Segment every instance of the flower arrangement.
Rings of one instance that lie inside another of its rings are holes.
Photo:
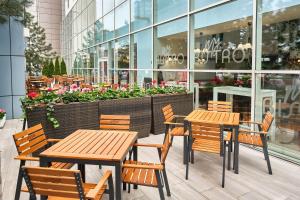
[[[61,103],[66,104],[74,102],[94,102],[100,100],[118,99],[125,98],[132,98],[148,96],[160,94],[166,94],[187,93],[186,88],[173,86],[171,87],[167,87],[163,84],[157,87],[153,81],[152,86],[147,89],[140,87],[136,85],[130,85],[126,84],[121,87],[117,84],[113,84],[111,88],[101,87],[101,86],[97,89],[92,90],[88,88],[81,88],[74,84],[69,87],[62,87],[55,91],[53,90],[47,90],[39,94],[34,92],[29,93],[26,97],[21,99],[23,111],[25,114],[27,109],[32,109],[35,107],[46,106],[47,113],[47,117],[48,121],[52,123],[53,127],[55,128],[59,127],[59,123],[54,117],[54,105]]]
[[[0,109],[0,120],[2,120],[6,114],[6,111],[4,109]]]

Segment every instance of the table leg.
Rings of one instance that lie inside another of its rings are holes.
[[[239,172],[239,143],[238,138],[239,130],[239,126],[238,126],[234,128],[235,130],[235,138],[234,153],[234,169],[236,174],[240,173]]]
[[[138,160],[138,150],[137,146],[134,146],[133,149],[133,160],[136,161]],[[134,185],[134,189],[137,189],[139,187],[136,185]],[[137,140],[134,142],[137,143]]]
[[[122,185],[121,176],[122,170],[121,172],[122,168],[122,162],[117,162],[115,166],[115,182],[116,200],[121,200],[122,198],[122,192],[121,194],[122,190],[121,192]]]
[[[185,165],[188,161],[188,155],[187,157],[188,151],[188,136],[184,136],[183,141],[184,139],[183,154],[183,162]],[[187,131],[189,126],[189,122],[186,120],[184,120],[184,132],[185,132]]]
[[[78,170],[80,170],[83,182],[85,183],[86,182],[85,169],[85,165],[83,164],[78,164]]]

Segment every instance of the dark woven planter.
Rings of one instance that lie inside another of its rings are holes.
[[[55,111],[54,112],[54,116],[58,121],[61,126],[57,128],[53,128],[52,124],[47,120],[46,113],[46,107],[39,107],[32,110],[28,110],[27,113],[28,127],[30,127],[40,123],[42,123],[46,135],[50,138],[64,138],[72,133],[78,129],[99,129],[99,121],[98,106],[98,102],[88,102],[84,103],[80,103],[60,104],[54,106]]]
[[[164,117],[162,112],[162,108],[167,105],[170,104],[172,105],[174,112],[174,114],[179,115],[186,115],[193,111],[193,94],[191,93],[189,94],[184,94],[164,95],[160,95],[152,96],[152,122],[151,133],[155,134],[159,134],[164,133],[165,129],[164,121]]]
[[[140,97],[138,98],[119,99],[109,100],[103,100],[99,102],[99,115],[104,114],[111,114],[130,115],[131,119],[131,125],[130,130],[139,132],[139,138],[148,137],[151,129],[151,97]]]

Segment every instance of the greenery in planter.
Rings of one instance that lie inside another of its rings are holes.
[[[6,111],[4,109],[0,109],[0,120],[2,120],[6,114]]]
[[[55,60],[54,70],[54,74],[52,75],[61,75],[61,71],[59,59],[57,56]]]
[[[62,75],[67,74],[67,72],[66,65],[64,60],[63,58],[60,65],[61,69],[61,73]]]

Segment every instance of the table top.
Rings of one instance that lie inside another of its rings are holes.
[[[240,113],[235,113],[221,112],[202,110],[198,109],[191,112],[185,119],[186,120],[192,122],[204,122],[220,124],[225,125],[233,126],[237,126],[239,125]]]
[[[129,150],[132,144],[137,140],[138,136],[138,132],[126,131],[97,130],[80,130],[82,129],[76,131],[40,154],[41,157],[48,157],[57,158],[72,159],[112,161],[122,161],[125,157]]]

